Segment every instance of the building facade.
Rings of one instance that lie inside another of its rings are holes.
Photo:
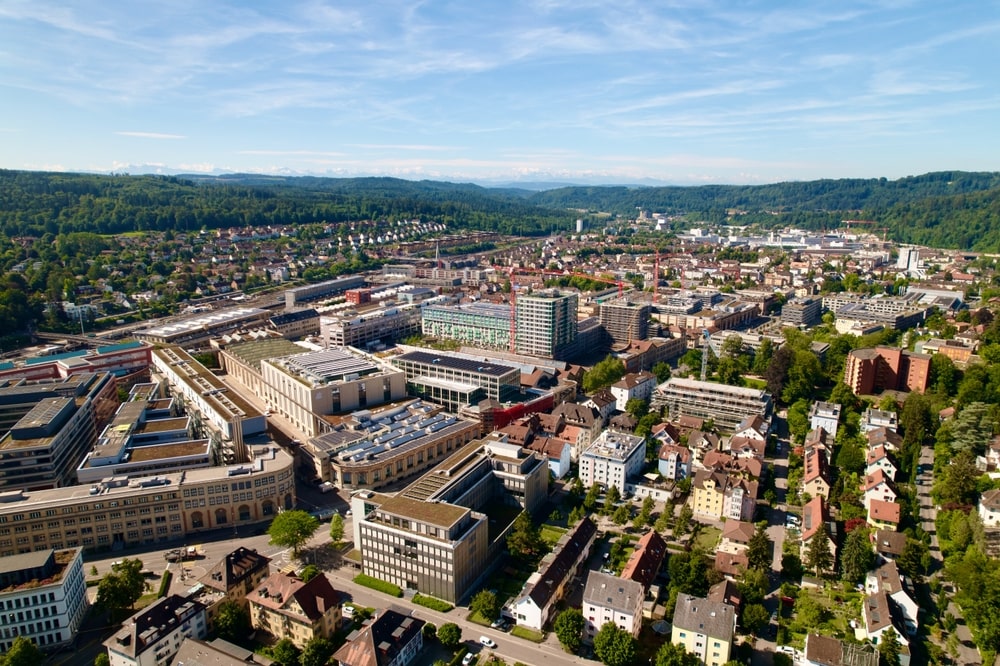
[[[576,340],[578,328],[577,320],[578,297],[575,293],[562,292],[555,290],[544,290],[528,295],[519,295],[516,300],[516,351],[521,354],[556,359],[562,359],[566,351]]]
[[[391,362],[404,373],[407,387],[411,394],[440,404],[455,413],[463,406],[476,404],[485,399],[492,399],[504,404],[516,398],[520,392],[520,370],[516,367],[495,362],[477,361],[440,352],[412,351],[392,358]]]
[[[605,430],[579,458],[579,476],[584,487],[588,488],[595,484],[601,484],[607,487],[615,486],[623,496],[627,490],[627,484],[630,478],[640,473],[645,463],[645,451],[646,443],[644,438],[624,433]]]
[[[472,347],[484,349],[509,350],[511,333],[511,309],[507,305],[477,302],[471,304],[451,305],[437,304],[425,306],[422,311],[422,329],[425,336],[440,339],[455,340]]]
[[[330,638],[340,629],[341,615],[341,605],[345,597],[333,588],[326,574],[320,573],[306,582],[295,576],[276,572],[263,580],[258,587],[247,596],[252,626],[268,633],[278,641],[288,639],[301,649],[311,640],[317,637]]]
[[[645,596],[645,591],[641,583],[596,571],[589,571],[582,601],[582,610],[584,618],[584,639],[591,643],[605,623],[610,622],[622,630],[637,638],[642,627],[642,607]]]
[[[671,643],[684,646],[687,652],[694,654],[707,666],[723,666],[730,658],[736,621],[735,609],[727,604],[682,594],[677,597],[671,636]]]
[[[156,601],[127,620],[121,629],[105,642],[111,666],[165,666],[178,651],[186,638],[203,639],[207,634],[207,625],[205,609],[201,603],[176,595],[170,595]]]
[[[82,549],[75,548],[63,550],[41,550],[18,555],[10,555],[0,558],[0,612],[4,619],[0,633],[0,652],[7,653],[15,638],[21,636],[28,638],[44,651],[52,651],[67,645],[75,638],[89,607],[84,581]]]
[[[654,404],[665,404],[672,419],[682,416],[691,416],[703,419],[712,419],[718,427],[733,429],[747,417],[760,416],[765,420],[770,420],[772,408],[772,397],[767,391],[742,387],[737,387],[683,378],[672,378],[658,387],[653,400]]]

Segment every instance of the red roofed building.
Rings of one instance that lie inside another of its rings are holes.
[[[342,595],[334,589],[326,575],[321,573],[305,583],[296,576],[277,573],[268,577],[247,597],[250,607],[251,624],[256,628],[264,630],[278,640],[287,638],[300,648],[304,648],[307,643],[315,637],[331,638],[340,627]]]
[[[622,578],[639,582],[647,592],[651,584],[659,572],[661,566],[666,553],[666,542],[655,530],[651,530],[639,540],[635,549],[629,558],[621,575]]]
[[[901,508],[898,503],[873,499],[869,503],[868,523],[876,527],[886,529],[896,529],[900,521],[901,513]]]

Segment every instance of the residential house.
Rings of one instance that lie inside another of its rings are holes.
[[[905,548],[907,540],[906,535],[891,529],[876,529],[871,537],[878,560],[882,562],[894,561],[901,556]]]
[[[351,633],[344,644],[334,653],[333,658],[338,666],[408,666],[423,650],[423,629],[425,622],[412,616],[410,612],[400,609],[390,608],[380,612],[377,617],[368,621],[361,629]]]
[[[127,619],[119,630],[103,643],[107,649],[111,666],[160,666],[176,654],[185,638],[204,638],[207,634],[207,622],[204,604],[176,595],[170,595],[156,601]]]
[[[540,632],[549,621],[558,603],[563,599],[571,582],[585,565],[596,537],[597,527],[589,517],[585,517],[582,521],[562,536],[552,552],[545,557],[540,564],[538,570],[529,577],[517,598],[510,603],[508,610],[518,624]]]
[[[660,448],[658,456],[658,471],[660,475],[669,480],[679,481],[689,477],[691,472],[691,449],[676,444],[664,443]]]
[[[895,631],[901,649],[900,660],[901,666],[909,666],[909,642],[902,613],[895,601],[884,590],[873,594],[868,595],[863,602],[862,607],[863,620],[854,634],[861,641],[867,639],[877,646],[881,641],[886,631]]]
[[[569,441],[558,437],[535,437],[526,448],[535,452],[544,457],[555,479],[561,479],[570,471],[572,463],[572,446]]]
[[[677,426],[669,422],[662,422],[652,427],[650,435],[655,439],[664,444],[679,445],[681,441],[681,432]]]
[[[192,638],[185,638],[176,654],[170,662],[166,662],[173,666],[271,666],[275,663],[269,658],[218,638],[208,642]]]
[[[640,583],[596,571],[589,571],[582,602],[585,625],[584,634],[586,640],[591,643],[601,627],[607,622],[611,622],[634,637],[638,637],[642,624],[642,608],[645,595],[645,591]]]
[[[830,570],[832,570],[837,557],[836,524],[830,520],[825,501],[822,496],[816,496],[803,506],[801,542],[801,549],[803,560],[812,539],[818,532],[823,524],[827,526],[828,545],[832,558]]]
[[[640,583],[647,592],[659,572],[665,557],[667,549],[667,545],[663,538],[654,530],[650,529],[637,543],[624,568],[621,575],[623,579],[632,580]]]
[[[750,437],[740,436],[735,435],[730,438],[728,448],[729,452],[735,457],[742,458],[755,458],[763,460],[765,455],[766,441]]]
[[[680,593],[677,599],[673,619],[671,638],[672,643],[684,646],[685,650],[696,655],[707,666],[722,666],[730,659],[736,622],[735,609],[728,604]]]
[[[727,520],[723,527],[719,549],[726,552],[735,553],[743,552],[748,548],[749,542],[753,536],[756,530],[755,526],[752,522],[737,520]]]
[[[877,469],[881,469],[890,480],[894,481],[898,472],[898,467],[893,461],[884,445],[878,445],[868,450],[865,475],[870,475]]]
[[[877,528],[886,529],[897,529],[901,518],[901,507],[897,502],[884,501],[877,499],[872,499],[869,504],[867,522]]]
[[[866,509],[870,509],[870,505],[873,500],[880,500],[884,502],[895,502],[898,496],[894,483],[889,478],[882,469],[876,469],[871,473],[866,475],[862,485],[863,497],[863,502]]]
[[[325,574],[320,574],[306,582],[295,576],[277,572],[264,580],[248,597],[252,625],[271,634],[277,640],[287,638],[300,648],[317,636],[329,638],[338,630],[341,619],[341,604],[344,596],[335,590]]]
[[[745,418],[737,425],[733,432],[733,437],[746,438],[766,442],[770,427],[769,422],[759,415],[753,415]]]
[[[860,428],[862,433],[866,433],[877,428],[883,427],[893,432],[897,432],[899,427],[897,413],[892,411],[869,408],[863,412],[860,423]]]
[[[223,604],[230,602],[237,604],[249,613],[247,597],[269,574],[270,558],[241,546],[226,555],[207,572],[200,580],[203,592],[196,597],[205,604],[209,630],[214,630],[214,620]]]
[[[893,430],[885,427],[879,427],[868,431],[865,435],[867,440],[869,449],[879,446],[883,446],[888,452],[894,452],[900,450],[902,443],[902,437]]]
[[[706,454],[712,451],[716,451],[720,449],[721,438],[716,434],[699,430],[692,430],[688,435],[688,447],[691,451],[693,455],[693,459],[700,462]]]
[[[715,553],[713,568],[723,574],[726,578],[734,580],[738,579],[749,567],[749,562],[746,553],[746,549],[735,553],[725,551],[720,549]]]
[[[811,497],[821,497],[825,500],[829,498],[829,494],[831,487],[830,474],[827,461],[827,454],[824,449],[817,447],[805,449],[803,460],[802,492],[807,494]]]
[[[867,594],[874,594],[884,590],[899,607],[903,616],[907,633],[912,636],[917,633],[919,606],[910,594],[907,581],[899,571],[896,562],[890,561],[868,572],[865,584],[865,590]]]
[[[693,493],[693,511],[695,515],[715,519],[725,518],[733,520],[743,520],[752,518],[756,505],[758,482],[756,481],[714,470],[699,470],[695,475],[692,485]]]
[[[831,437],[835,437],[838,429],[841,412],[841,405],[835,403],[831,403],[820,401],[812,403],[809,414],[810,422],[810,428],[814,430],[821,428],[827,432]]]
[[[802,660],[803,666],[879,666],[879,653],[870,646],[845,643],[835,638],[807,633]]]
[[[582,402],[583,406],[593,408],[597,412],[601,427],[605,426],[616,409],[617,399],[608,389],[602,389],[586,399]]]
[[[739,590],[738,584],[732,580],[727,578],[710,587],[706,599],[711,602],[723,603],[733,607],[738,615],[742,605],[742,596]]]
[[[982,494],[978,507],[979,515],[985,527],[1000,527],[1000,489],[991,489]]]
[[[609,389],[616,400],[616,410],[625,412],[628,401],[633,399],[644,400],[649,400],[657,385],[656,376],[644,371],[642,372],[626,374],[622,379],[612,385]]]
[[[578,436],[571,451],[572,459],[576,460],[581,453],[598,437],[604,424],[603,417],[593,405],[565,402],[556,406],[551,413],[553,417],[562,417],[566,425],[578,428]]]

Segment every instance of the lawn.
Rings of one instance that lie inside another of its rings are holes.
[[[714,550],[718,544],[721,536],[721,530],[713,526],[703,526],[700,531],[694,545],[694,548],[710,552]]]
[[[540,536],[545,543],[551,547],[555,545],[559,539],[569,530],[548,524],[545,524],[540,527]]]
[[[511,634],[536,643],[540,643],[545,640],[545,634],[525,627],[515,625],[511,630]]]

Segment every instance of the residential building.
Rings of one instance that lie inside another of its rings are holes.
[[[423,628],[426,623],[403,609],[390,608],[380,612],[376,618],[366,622],[365,626],[349,635],[346,642],[334,653],[333,658],[338,666],[408,666],[423,650]]]
[[[667,546],[662,537],[654,530],[650,529],[644,536],[639,539],[622,572],[621,578],[634,581],[640,583],[647,592],[659,573],[666,554]]]
[[[378,362],[372,357],[338,347],[302,354],[261,360],[260,366],[264,397],[268,405],[308,436],[317,436],[322,430],[322,415],[339,414],[373,407],[406,398],[406,386],[403,372]]]
[[[652,304],[647,301],[636,302],[626,297],[602,302],[599,307],[599,314],[600,322],[615,344],[628,343],[638,340],[645,340],[649,334],[649,322],[652,310]]]
[[[222,605],[226,603],[235,603],[249,612],[247,597],[269,574],[271,559],[250,549],[241,546],[226,555],[217,563],[200,579],[201,589],[195,598],[205,605],[209,631],[214,631],[214,621]]]
[[[804,666],[878,666],[879,660],[878,652],[869,646],[845,643],[838,639],[817,634],[806,634],[803,658]]]
[[[766,442],[768,434],[770,430],[770,424],[759,414],[755,414],[746,417],[736,426],[731,437],[753,440],[759,442]]]
[[[724,517],[728,520],[751,520],[755,510],[759,482],[744,477],[740,474],[733,474],[715,469],[704,469],[696,472],[692,482],[693,498],[693,511],[695,515],[718,520]]]
[[[169,662],[171,666],[271,666],[275,663],[269,658],[218,638],[210,642],[211,643],[191,638],[185,638],[173,659]]]
[[[863,502],[866,509],[870,509],[870,503],[874,500],[880,500],[884,502],[895,502],[898,496],[895,485],[889,478],[881,468],[875,470],[870,474],[866,474],[862,484]]]
[[[600,421],[601,427],[607,424],[611,416],[615,412],[617,405],[617,398],[607,389],[602,389],[587,398],[581,404],[585,407],[593,408],[598,414]]]
[[[626,371],[631,373],[651,370],[658,364],[662,362],[668,362],[683,355],[687,349],[687,337],[683,335],[679,337],[655,337],[643,340],[634,340],[621,346],[616,345],[612,353],[614,357],[623,363]]]
[[[835,439],[837,432],[841,415],[841,405],[834,403],[830,403],[821,401],[817,401],[812,404],[809,412],[810,424],[810,429],[815,430],[822,428],[831,437]]]
[[[15,638],[21,636],[29,639],[45,652],[57,650],[71,643],[75,638],[89,607],[84,581],[82,549],[76,548],[63,550],[41,550],[0,557],[0,611],[4,619],[0,633],[0,652],[7,654]]]
[[[540,632],[551,619],[558,604],[565,596],[573,580],[586,566],[597,532],[596,526],[589,517],[585,517],[560,538],[552,552],[545,556],[537,569],[527,580],[518,596],[510,602],[508,609],[517,624]]]
[[[872,408],[868,408],[862,414],[860,424],[860,428],[862,432],[868,435],[874,431],[880,429],[884,429],[889,432],[895,434],[899,426],[897,413],[894,411],[880,410]]]
[[[376,350],[421,332],[421,308],[419,304],[380,308],[362,313],[349,311],[337,314],[320,315],[320,335],[327,348],[348,346],[366,350]]]
[[[811,497],[821,497],[825,500],[829,498],[831,483],[826,450],[819,447],[811,447],[804,450],[803,463],[802,492],[807,494]]]
[[[582,610],[584,618],[584,640],[592,642],[604,623],[611,622],[624,631],[637,638],[642,627],[642,608],[645,597],[645,591],[640,583],[597,571],[589,571],[582,600]]]
[[[609,389],[616,399],[616,410],[624,412],[629,401],[635,399],[648,401],[656,387],[656,377],[649,372],[627,373],[622,379],[611,385]]]
[[[563,358],[567,350],[576,340],[577,332],[577,316],[578,298],[577,294],[555,290],[541,290],[528,295],[518,295],[516,299],[516,351],[521,354],[557,359]]]
[[[915,353],[892,347],[880,346],[873,348],[857,349],[849,352],[845,364],[844,381],[856,395],[868,395],[885,390],[897,390],[923,393],[927,389],[930,377],[930,355]]]
[[[154,602],[125,621],[122,628],[105,641],[111,666],[161,666],[169,661],[179,650],[183,641],[188,638],[203,639],[207,634],[207,624],[204,606],[197,601],[176,595],[169,595]]]
[[[463,406],[476,404],[488,398],[503,403],[516,400],[520,393],[520,369],[516,366],[485,360],[474,360],[442,352],[412,351],[392,358],[391,363],[405,374],[406,385],[410,394],[445,406],[449,411],[456,412]]]
[[[462,448],[392,497],[368,491],[360,491],[351,496],[354,518],[354,540],[360,550],[364,574],[455,603],[460,602],[468,596],[500,560],[516,511],[506,511],[510,521],[506,524],[491,524],[486,512],[503,504],[533,512],[546,500],[548,495],[548,466],[534,453],[501,441],[483,441],[478,444]]]
[[[680,593],[677,598],[673,619],[671,638],[672,643],[683,646],[687,652],[694,654],[707,666],[722,666],[730,659],[736,622],[735,608],[727,604]]]
[[[0,504],[0,557],[45,548],[58,550],[82,546],[85,551],[127,548],[182,539],[187,536],[224,527],[238,527],[269,519],[279,508],[290,509],[295,506],[294,460],[290,454],[274,445],[251,447],[251,463],[196,469],[136,479],[113,477],[97,484],[35,491],[9,492]]]
[[[731,386],[682,378],[672,378],[658,387],[653,400],[654,404],[663,404],[667,406],[670,416],[675,419],[679,416],[693,416],[705,419],[713,419],[716,425],[722,428],[731,429],[737,426],[747,417],[760,416],[766,420],[770,418],[772,407],[772,402],[770,394],[762,390]]]
[[[782,325],[807,328],[818,324],[822,321],[823,300],[806,297],[791,299],[782,306],[781,313],[781,319]]]
[[[607,487],[616,486],[621,494],[625,495],[630,478],[640,473],[645,463],[645,439],[634,435],[607,430],[598,437],[594,442],[579,458],[579,476],[584,487],[588,488],[596,483]]]
[[[892,529],[876,529],[873,533],[871,538],[878,560],[883,563],[890,561],[894,561],[901,556],[906,546],[907,538],[905,534],[896,531]]]
[[[868,572],[865,584],[865,590],[868,595],[883,591],[887,593],[891,599],[895,601],[901,612],[904,620],[906,632],[911,636],[916,634],[919,621],[918,615],[920,610],[918,605],[911,595],[908,584],[905,578],[899,571],[895,561],[890,561]]]
[[[978,507],[978,513],[985,527],[1000,527],[1000,490],[996,489],[986,491],[982,495]]]
[[[511,309],[508,305],[480,302],[454,305],[430,304],[422,308],[421,318],[423,335],[444,340],[455,340],[465,345],[480,349],[510,350],[511,331]]]
[[[831,554],[831,565],[829,570],[834,570],[837,553],[837,532],[836,523],[830,520],[825,500],[822,496],[816,496],[804,505],[802,514],[801,551],[803,559],[812,540],[820,530],[821,526],[826,526],[828,546]]]
[[[679,481],[690,476],[691,472],[691,449],[674,444],[662,444],[658,456],[658,471],[660,475],[669,480]]]
[[[587,449],[599,435],[603,426],[601,417],[592,406],[570,402],[565,402],[556,406],[552,411],[552,417],[562,417],[567,425],[577,427],[579,436],[571,452],[572,460],[577,460],[581,452]]]
[[[341,620],[341,605],[345,597],[334,589],[325,573],[320,573],[306,582],[295,576],[282,573],[275,573],[266,578],[247,597],[252,627],[268,632],[275,640],[288,639],[301,649],[315,637],[331,638],[339,629]]]
[[[884,590],[867,596],[862,605],[862,622],[856,631],[856,638],[863,640],[867,639],[877,646],[881,642],[886,631],[895,631],[901,649],[900,660],[901,666],[908,666],[910,662],[909,657],[909,639],[906,632],[905,623],[901,610],[893,599]]]
[[[727,552],[734,553],[742,552],[746,550],[755,532],[755,525],[749,521],[727,520],[723,527],[719,549]]]
[[[890,480],[894,481],[898,472],[898,468],[890,456],[884,445],[880,445],[869,449],[866,459],[866,475],[872,475],[876,469],[881,469]]]
[[[877,499],[871,499],[869,504],[868,511],[867,522],[874,527],[885,529],[898,529],[901,518],[901,506],[897,503],[893,501],[885,501]]]
[[[728,442],[728,452],[735,458],[764,460],[766,449],[766,440],[749,437],[732,435]]]

